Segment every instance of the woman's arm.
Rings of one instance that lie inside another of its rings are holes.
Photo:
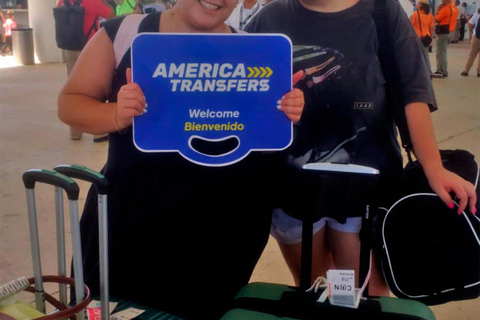
[[[115,59],[113,46],[110,39],[102,27],[88,43],[82,52],[58,98],[58,116],[65,123],[80,131],[93,134],[99,134],[112,132],[126,128],[132,123],[133,117],[143,114],[145,107],[145,100],[139,86],[133,83],[123,86],[118,95],[118,103],[107,103],[106,101],[111,89],[112,80],[115,69]]]
[[[475,214],[476,195],[474,187],[471,183],[444,168],[441,159],[437,146],[429,109],[426,103],[411,103],[406,106],[406,117],[415,155],[422,167],[433,191],[451,208],[453,208],[452,197],[448,194],[453,191],[459,200],[459,215],[469,205],[470,211]]]

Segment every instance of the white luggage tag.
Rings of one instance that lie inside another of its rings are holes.
[[[328,295],[330,304],[340,306],[352,308],[358,308],[358,307],[363,290],[355,288],[355,274],[354,270],[327,270],[328,288]]]

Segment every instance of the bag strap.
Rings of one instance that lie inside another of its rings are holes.
[[[129,0],[125,0],[129,6],[133,9],[134,9],[134,5],[133,7]]]
[[[133,15],[127,15],[122,22],[118,30],[113,43],[116,63],[116,67],[117,69],[123,57],[127,52],[130,48],[133,41],[139,31],[140,24],[147,15],[131,14]]]
[[[423,32],[422,27],[421,16],[419,12],[419,10],[417,10],[418,17],[419,21],[420,30],[421,34],[421,37],[423,37]]]
[[[93,29],[95,34],[98,30],[97,25],[98,16],[96,16],[92,24],[92,25],[86,35],[86,39],[87,41]]]
[[[396,75],[397,71],[395,65],[390,62],[395,60],[394,53],[394,49],[393,44],[390,40],[389,33],[390,29],[387,20],[387,15],[386,0],[375,0],[374,8],[372,16],[374,20],[379,43],[379,58],[384,76],[385,76],[387,84],[387,99],[393,108],[395,123],[398,128],[403,148],[406,150],[409,162],[413,161],[412,156],[412,152],[413,148],[410,135],[408,128],[407,121],[404,109],[405,106],[403,98],[397,94],[395,95],[392,93],[401,92],[401,87],[398,82]]]

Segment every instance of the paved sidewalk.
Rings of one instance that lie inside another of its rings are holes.
[[[56,112],[56,103],[57,95],[66,78],[65,64],[54,64],[1,68],[11,61],[10,57],[0,57],[0,238],[0,285],[23,275],[31,276],[32,272],[25,193],[21,178],[23,171],[33,168],[52,168],[59,164],[82,164],[96,170],[100,170],[105,161],[108,142],[95,144],[91,135],[85,135],[80,141],[73,141],[69,139],[68,127],[58,120]],[[446,79],[435,79],[434,84],[440,108],[433,116],[439,147],[445,149],[457,148],[470,150],[480,160],[480,78],[475,77],[475,73],[472,69],[469,77],[460,77],[468,52],[468,44],[462,43],[449,46],[449,67],[450,77]],[[56,271],[55,226],[54,215],[53,188],[41,185],[36,189],[41,235],[43,269],[45,274],[52,274]],[[275,242],[270,241],[255,271],[252,280],[294,284]],[[480,316],[480,299],[475,300],[451,303],[433,308],[438,320],[478,320]],[[84,201],[88,185],[80,182],[81,191],[80,205]],[[435,66],[434,54],[430,54],[432,66]]]

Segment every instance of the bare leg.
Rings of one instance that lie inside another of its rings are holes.
[[[364,284],[358,284],[359,265],[360,257],[360,241],[358,233],[350,233],[337,231],[332,229],[328,229],[328,240],[336,269],[344,269],[355,270],[356,280],[356,286],[359,287]],[[369,294],[377,296],[389,296],[390,292],[386,284],[376,256],[374,253],[372,264],[372,272],[369,285]]]
[[[313,237],[312,275],[312,279],[316,279],[317,277],[326,275],[326,271],[334,267],[332,259],[326,238],[326,228],[322,227]],[[295,284],[298,286],[300,285],[301,263],[301,242],[296,244],[284,244],[278,243],[284,258],[293,276]]]

